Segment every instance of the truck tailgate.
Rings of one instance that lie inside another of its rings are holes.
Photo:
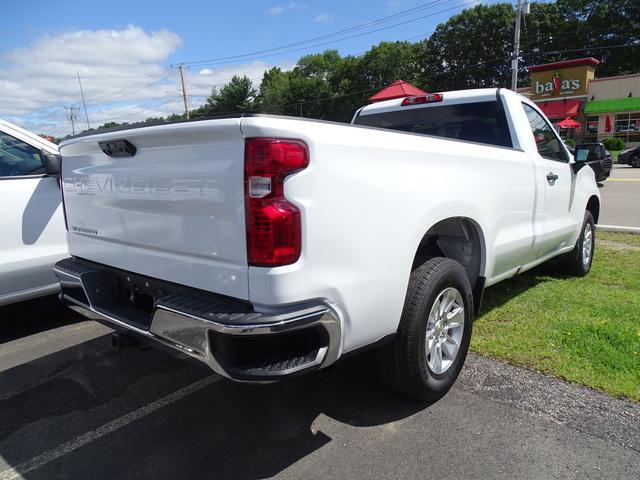
[[[248,299],[248,290],[244,204],[244,142],[238,118],[175,124],[114,132],[69,140],[61,146],[63,161],[63,187],[68,230],[69,250],[72,255],[140,274],[243,299]],[[110,156],[102,150],[112,153],[119,140],[125,140],[135,147],[134,155]]]

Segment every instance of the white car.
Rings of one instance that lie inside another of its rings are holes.
[[[63,209],[58,177],[45,172],[46,155],[58,155],[58,149],[56,145],[9,122],[0,119],[0,223],[2,230],[0,237],[0,306],[59,292],[59,285],[53,271],[54,263],[67,255]]]
[[[378,345],[382,374],[393,387],[416,399],[432,400],[445,394],[459,374],[470,342],[472,319],[480,307],[483,289],[562,254],[567,271],[580,276],[589,272],[594,252],[594,230],[601,206],[593,170],[573,158],[536,104],[506,89],[484,89],[433,94],[375,103],[358,110],[352,125],[265,115],[250,115],[119,131],[73,139],[62,143],[63,183],[71,257],[56,264],[65,303],[86,316],[200,360],[225,377],[239,381],[270,381],[326,367],[346,354]]]

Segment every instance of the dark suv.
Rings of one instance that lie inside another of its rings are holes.
[[[607,151],[602,143],[585,143],[581,144],[577,144],[574,148],[571,149],[574,155],[586,155],[586,160],[583,160],[591,166],[595,173],[596,181],[598,182],[602,182],[607,179],[610,175],[613,163],[612,157],[609,151]]]

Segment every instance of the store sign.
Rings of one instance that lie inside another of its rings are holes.
[[[535,100],[558,97],[575,96],[586,95],[587,85],[588,81],[594,78],[594,71],[592,67],[588,66],[577,66],[568,68],[534,72],[531,73],[531,98]]]
[[[580,79],[563,79],[559,71],[555,71],[550,81],[546,82],[536,81],[534,86],[536,95],[540,95],[549,94],[553,96],[557,96],[566,93],[573,93],[580,90],[581,83]]]

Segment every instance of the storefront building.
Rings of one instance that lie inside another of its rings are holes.
[[[531,78],[531,87],[517,90],[532,99],[547,116],[565,138],[573,138],[579,141],[600,141],[604,138],[614,136],[622,138],[628,146],[640,146],[640,73],[615,77],[597,78],[597,67],[600,62],[594,58],[582,58],[529,67]]]

